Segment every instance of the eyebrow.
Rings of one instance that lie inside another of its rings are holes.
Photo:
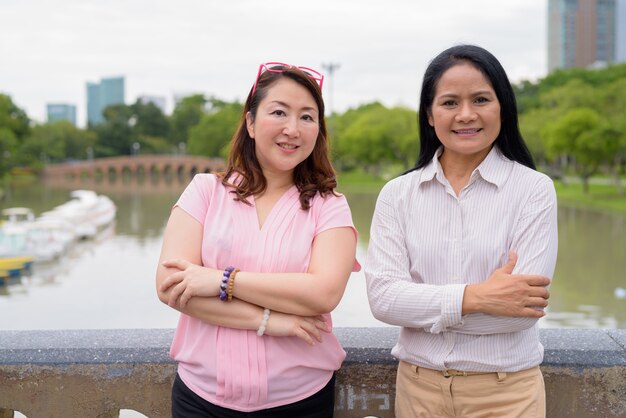
[[[270,103],[275,103],[288,108],[291,109],[291,106],[284,102],[279,100],[274,100],[269,102]],[[317,111],[315,107],[306,106],[300,109],[302,110]]]
[[[478,91],[474,92],[473,91],[472,96],[488,95],[495,95],[495,92],[494,92],[490,90],[480,90]],[[450,93],[444,93],[435,97],[441,98],[444,97],[450,97],[455,98],[460,96],[458,94]]]

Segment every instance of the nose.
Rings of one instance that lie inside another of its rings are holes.
[[[469,103],[465,103],[460,105],[460,107],[458,112],[456,116],[456,118],[458,122],[470,122],[476,119],[477,115],[475,111]]]
[[[290,117],[286,118],[285,123],[282,130],[283,134],[291,138],[297,137],[299,136],[299,132],[298,119],[295,117]]]

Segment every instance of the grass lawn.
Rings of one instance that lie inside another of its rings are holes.
[[[591,208],[601,210],[607,210],[626,214],[626,196],[619,196],[617,187],[613,185],[597,184],[590,184],[588,193],[584,194],[582,184],[578,183],[571,183],[565,184],[555,180],[555,187],[559,204],[584,208]]]

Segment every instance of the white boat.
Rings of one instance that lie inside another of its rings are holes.
[[[17,256],[30,256],[37,262],[43,262],[53,260],[64,252],[75,238],[71,225],[67,221],[65,226],[50,226],[49,223],[35,217],[30,208],[7,208],[2,211],[2,223],[0,227],[0,256],[6,257]]]
[[[43,214],[46,219],[62,219],[70,222],[74,228],[74,232],[78,239],[82,239],[91,238],[95,236],[99,229],[111,223],[115,218],[117,208],[111,199],[103,195],[98,195],[94,191],[88,190],[76,190],[70,193],[72,199]]]

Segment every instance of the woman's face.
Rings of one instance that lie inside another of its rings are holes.
[[[480,71],[468,63],[461,63],[446,70],[441,77],[436,87],[434,98],[428,120],[444,147],[444,154],[462,156],[485,157],[489,152],[500,131],[501,126],[500,111],[500,105],[495,92],[491,84]]]
[[[308,90],[293,80],[286,78],[281,78],[269,88],[267,94],[259,104],[254,122],[250,113],[246,114],[247,129],[250,136],[255,142],[255,150],[257,158],[266,177],[272,175],[292,174],[295,167],[309,156],[314,148],[319,131],[319,110],[313,97]]]

